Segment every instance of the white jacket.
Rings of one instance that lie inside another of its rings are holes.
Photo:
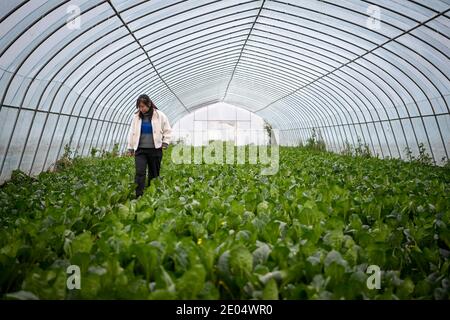
[[[153,137],[155,148],[161,148],[163,143],[170,144],[172,133],[172,129],[169,123],[168,118],[161,110],[154,109],[153,115],[151,121],[153,129]],[[132,149],[136,151],[139,145],[140,134],[141,130],[141,123],[142,121],[139,116],[139,110],[134,115],[129,131],[128,136],[128,141],[127,148],[128,150]]]

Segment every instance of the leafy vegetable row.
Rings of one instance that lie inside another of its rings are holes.
[[[450,175],[448,169],[399,161],[353,157],[286,147],[280,149],[280,171],[274,176],[261,176],[259,165],[177,165],[170,162],[170,149],[164,153],[161,177],[155,180],[138,201],[129,199],[134,192],[134,159],[117,157],[77,159],[72,166],[58,173],[42,173],[37,179],[29,178],[17,171],[11,182],[0,188],[0,289],[3,298],[70,299],[74,298],[177,299],[216,299],[221,298],[244,299],[449,299],[450,214],[449,187]],[[81,270],[81,290],[68,290],[66,267],[77,264]],[[366,284],[370,264],[381,268],[381,289],[369,289]]]

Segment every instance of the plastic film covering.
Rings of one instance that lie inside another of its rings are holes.
[[[133,0],[13,1],[0,1],[0,156],[1,182],[8,178],[13,170],[19,169],[29,173],[38,173],[52,165],[63,153],[66,144],[79,155],[88,155],[93,147],[109,151],[117,143],[123,152],[128,128],[138,94],[147,93],[174,123],[194,110],[219,102],[244,108],[262,117],[280,132],[280,144],[297,145],[306,141],[313,132],[318,133],[330,150],[339,152],[349,145],[364,144],[381,157],[405,157],[405,148],[416,154],[422,145],[438,164],[447,157],[450,146],[450,62],[450,2],[442,0],[419,1],[301,0],[216,1],[208,0],[175,1],[163,0],[141,1]]]

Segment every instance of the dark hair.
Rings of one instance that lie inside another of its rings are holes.
[[[139,109],[140,103],[144,103],[149,109],[152,118],[153,114],[153,110],[155,109],[158,109],[151,99],[150,100],[149,96],[145,94],[141,94],[138,98],[136,104],[136,108]],[[143,114],[138,109],[139,115],[139,116],[142,120],[143,117]]]

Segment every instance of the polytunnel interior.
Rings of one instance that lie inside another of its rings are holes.
[[[427,1],[276,1],[205,1],[118,1],[19,1],[7,0],[0,3],[0,65],[1,181],[5,180],[17,168],[29,173],[39,173],[60,158],[67,144],[81,155],[87,155],[92,147],[110,150],[116,142],[122,151],[126,146],[127,132],[138,94],[147,93],[173,123],[195,109],[218,102],[223,102],[244,108],[262,117],[280,132],[280,145],[296,145],[307,140],[313,131],[319,132],[329,150],[340,151],[347,144],[367,143],[372,153],[384,157],[404,157],[405,147],[416,153],[422,143],[437,164],[448,156],[450,133],[449,103],[450,1]]]

